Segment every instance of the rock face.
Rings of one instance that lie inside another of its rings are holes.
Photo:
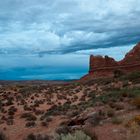
[[[105,77],[109,77],[114,76],[115,71],[120,71],[124,73],[128,73],[136,71],[140,71],[140,43],[138,43],[132,50],[125,55],[124,59],[121,59],[123,60],[117,62],[117,60],[116,62],[113,58],[106,56],[105,57],[99,56],[95,56],[91,55],[90,58],[90,63],[89,74],[88,74],[82,78],[90,78],[90,77],[94,78]]]

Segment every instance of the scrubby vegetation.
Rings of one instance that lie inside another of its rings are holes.
[[[0,140],[7,140],[7,139],[4,133],[2,132],[0,132]]]
[[[5,135],[9,134],[10,136],[14,133],[12,130],[16,131],[15,140],[19,135],[23,138],[30,139],[35,139],[39,138],[42,139],[50,135],[54,136],[55,132],[60,135],[60,139],[68,139],[75,138],[77,134],[82,133],[81,135],[86,135],[87,139],[91,137],[95,129],[95,133],[100,136],[104,131],[102,130],[108,125],[112,128],[106,132],[113,136],[111,132],[114,129],[122,129],[121,127],[125,128],[124,136],[131,128],[131,124],[134,128],[135,125],[139,126],[140,92],[140,73],[134,73],[127,75],[123,75],[116,71],[116,77],[114,78],[97,79],[89,81],[83,82],[67,83],[55,84],[41,83],[37,83],[26,84],[28,83],[3,84],[0,90],[0,131],[4,132]],[[39,136],[36,134],[31,134],[34,130],[39,130],[43,133]],[[85,134],[81,131],[77,130],[84,130]],[[28,137],[25,135],[31,133]],[[23,130],[23,135],[21,131],[21,130]],[[115,132],[119,134],[119,131]],[[96,128],[98,130],[96,133]]]
[[[30,134],[27,136],[28,137],[23,140],[51,140],[49,136],[48,135],[44,135],[38,134],[39,135]]]
[[[83,132],[81,131],[76,131],[75,133],[71,134],[70,133],[66,135],[62,134],[59,136],[58,136],[57,140],[91,140],[91,138]]]
[[[134,105],[138,108],[140,109],[140,97],[135,97],[137,98],[134,98],[133,102],[132,100],[133,105]]]

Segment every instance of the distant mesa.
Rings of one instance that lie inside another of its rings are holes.
[[[125,73],[125,74],[137,71],[140,71],[140,43],[138,43],[132,50],[125,55],[124,59],[123,59],[120,61],[114,61],[116,60],[108,56],[102,57],[104,56],[97,56],[91,55],[90,58],[89,73],[83,77],[81,78],[84,80],[91,78],[109,77],[110,77],[114,76],[115,72],[118,72]]]

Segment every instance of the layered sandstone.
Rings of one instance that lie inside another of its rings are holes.
[[[90,61],[89,74],[84,77],[85,78],[90,77],[90,76],[94,78],[103,77],[107,77],[114,76],[114,72],[116,71],[120,71],[124,73],[128,73],[136,71],[140,71],[140,43],[138,43],[132,50],[125,55],[124,59],[123,59],[120,61],[116,61],[112,58],[107,56],[103,57],[104,56],[95,56],[91,55],[90,57]]]

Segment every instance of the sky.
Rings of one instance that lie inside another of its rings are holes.
[[[109,55],[119,61],[134,45],[140,41],[140,7],[139,9],[140,1],[138,0],[120,0],[122,1],[114,0],[1,0],[0,3],[0,80],[30,80],[34,79],[51,80],[60,80],[75,79],[79,78],[88,72],[89,66],[89,58],[90,54],[97,55]]]

